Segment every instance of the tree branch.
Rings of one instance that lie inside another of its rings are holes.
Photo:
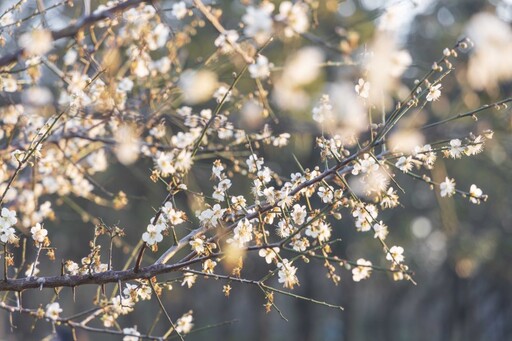
[[[115,14],[149,1],[150,0],[129,0],[113,7],[100,12],[91,14],[91,15],[82,17],[73,24],[58,30],[51,31],[52,36],[54,41],[64,38],[68,38],[76,35],[79,31],[92,25],[99,21],[113,17]],[[0,58],[0,67],[6,66],[16,61],[23,55],[24,51],[21,47],[14,52],[6,55]]]

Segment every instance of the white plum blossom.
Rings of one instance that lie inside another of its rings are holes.
[[[388,227],[381,221],[373,225],[373,229],[375,233],[374,236],[374,238],[385,240],[389,232],[388,229]]]
[[[184,218],[185,216],[184,212],[181,211],[174,208],[172,203],[169,201],[164,204],[164,205],[161,209],[163,215],[168,222],[175,226],[180,224],[184,222]]]
[[[123,336],[123,341],[138,341],[141,339],[137,336],[140,336],[140,334],[135,327],[131,328],[123,328],[123,334],[125,334],[124,338]]]
[[[432,168],[435,162],[437,157],[436,155],[432,150],[431,144],[427,144],[422,147],[416,146],[413,150],[413,151],[412,155],[418,160],[422,161],[424,166],[428,169]]]
[[[396,163],[395,166],[401,170],[402,172],[406,173],[412,170],[413,166],[413,160],[411,156],[401,156]]]
[[[296,225],[302,225],[305,221],[307,215],[306,206],[297,204],[296,203],[293,207],[293,211],[291,213],[292,218]]]
[[[221,160],[216,160],[213,165],[212,169],[212,173],[215,177],[219,179],[219,180],[222,179],[223,170],[224,172],[224,167],[220,161]]]
[[[461,146],[461,140],[459,139],[452,139],[450,142],[450,146],[449,153],[450,157],[454,158],[455,159],[460,158],[464,152],[464,148],[465,147]]]
[[[279,270],[278,273],[278,282],[283,284],[285,288],[293,289],[296,284],[297,286],[299,282],[296,275],[297,269],[288,259],[282,259],[282,262],[279,262],[277,266]]]
[[[330,101],[329,95],[325,94],[320,98],[320,99],[317,105],[313,108],[312,112],[312,116],[313,120],[320,124],[324,123],[325,121],[329,122],[333,120],[333,107]]]
[[[370,93],[370,83],[366,81],[362,78],[361,77],[358,81],[358,84],[356,84],[355,89],[356,93],[361,97],[366,99],[369,97]]]
[[[213,97],[216,99],[217,103],[221,103],[222,101],[227,102],[229,102],[231,99],[232,95],[232,91],[227,88],[226,86],[222,85],[214,92]]]
[[[472,139],[471,143],[466,146],[466,150],[465,151],[466,155],[470,156],[479,154],[483,151],[484,137],[480,135]]]
[[[253,227],[251,223],[248,219],[244,218],[245,219],[240,220],[237,225],[233,231],[233,236],[232,241],[237,243],[237,246],[242,247],[247,243],[253,239]]]
[[[219,221],[222,217],[223,216],[226,209],[222,209],[220,205],[219,204],[215,204],[212,209],[206,209],[203,211],[199,213],[198,218],[203,226],[207,227],[207,228],[211,227],[215,227],[219,225]]]
[[[244,29],[244,33],[245,35],[254,39],[260,45],[264,43],[269,39],[272,34],[273,30],[273,21],[271,15],[274,9],[274,4],[269,2],[265,2],[257,8],[252,6],[248,6],[246,14],[241,18],[245,26]]]
[[[470,187],[469,193],[470,195],[470,201],[475,204],[479,204],[483,196],[483,191],[474,184],[473,183]]]
[[[447,177],[446,177],[444,183],[443,181],[440,185],[440,193],[441,197],[451,197],[455,192],[455,182],[454,180]]]
[[[295,35],[303,33],[307,31],[309,27],[308,9],[309,9],[307,4],[303,2],[297,2],[293,3],[290,1],[282,1],[279,6],[279,13],[275,16],[275,20],[283,22],[286,24],[284,31],[286,37],[291,37]]]
[[[60,304],[58,302],[54,302],[52,303],[51,303],[46,306],[45,317],[49,318],[49,319],[54,321],[58,319],[60,314],[63,310],[60,308]]]
[[[233,45],[238,41],[239,37],[239,35],[237,31],[233,30],[229,30],[223,33],[222,33],[218,36],[214,42],[214,45],[219,48],[220,48],[223,53],[228,53],[232,51],[232,45]]]
[[[31,229],[32,238],[33,238],[35,242],[39,243],[43,243],[48,233],[48,231],[42,227],[43,226],[39,223],[38,223],[33,227]]]
[[[400,246],[392,246],[389,250],[389,251],[386,255],[386,259],[397,263],[401,263],[403,262],[405,257],[403,255],[404,249]]]
[[[263,158],[258,158],[258,156],[254,154],[252,154],[246,161],[246,163],[248,167],[249,172],[253,173],[259,170],[260,170],[264,163],[264,162]]]
[[[441,90],[442,86],[441,84],[437,84],[430,87],[428,93],[426,97],[427,101],[431,102],[432,101],[436,101],[440,98],[441,94]]]
[[[5,227],[9,227],[15,225],[17,222],[16,211],[12,210],[10,210],[4,207],[1,211],[0,220],[0,226],[1,228]]]
[[[149,245],[154,245],[162,241],[163,239],[162,231],[165,229],[165,226],[158,224],[157,225],[149,224],[147,227],[147,231],[143,233],[142,238],[143,241]]]
[[[378,214],[378,211],[375,205],[371,204],[366,205],[362,204],[355,207],[354,211],[352,213],[356,220],[356,227],[358,231],[364,232],[369,231],[372,227]]]
[[[294,230],[293,227],[288,220],[280,220],[277,225],[278,227],[276,233],[277,231],[278,236],[285,238],[289,237],[293,231]]]
[[[264,248],[259,250],[259,256],[265,258],[265,260],[267,264],[271,264],[276,258],[277,260],[277,256],[280,250],[278,247],[273,247],[275,248]]]
[[[181,334],[185,334],[189,333],[192,329],[194,324],[193,323],[193,312],[189,311],[181,317],[176,321],[176,331]]]
[[[188,12],[186,4],[184,1],[179,1],[181,2],[174,3],[172,6],[171,14],[178,19],[182,19],[186,16]]]
[[[181,286],[185,286],[185,285],[190,289],[195,283],[197,279],[197,275],[194,274],[189,272],[185,272],[184,275],[183,282],[182,280]]]
[[[366,153],[365,152],[362,159],[358,159],[356,163],[355,162],[353,168],[352,173],[353,175],[357,175],[361,173],[363,174],[378,170],[379,169],[379,165],[375,159],[374,157],[370,156],[370,154]]]
[[[371,273],[372,267],[371,269],[372,264],[371,262],[366,260],[362,258],[361,258],[357,260],[357,266],[352,269],[352,275],[353,281],[358,282],[369,277]]]
[[[270,75],[270,69],[273,65],[274,64],[270,63],[267,57],[263,55],[259,54],[254,63],[249,65],[248,68],[249,73],[252,78],[263,79],[267,79]]]
[[[327,187],[321,186],[318,189],[318,195],[322,200],[325,203],[330,203],[333,201],[334,195],[334,190],[331,186]]]
[[[203,239],[197,237],[193,239],[188,243],[192,246],[191,247],[196,253],[201,254],[205,252],[205,244],[203,240]]]

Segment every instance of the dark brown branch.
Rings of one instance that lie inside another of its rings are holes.
[[[98,273],[82,275],[69,275],[41,277],[33,277],[18,279],[8,279],[0,282],[0,291],[15,291],[19,292],[27,289],[46,288],[75,287],[88,284],[100,285],[110,283],[114,283],[123,282],[136,279],[149,279],[157,275],[173,272],[188,266],[207,259],[220,256],[218,254],[214,254],[207,256],[171,265],[159,264],[141,268],[136,273],[133,268],[127,270],[109,271]]]

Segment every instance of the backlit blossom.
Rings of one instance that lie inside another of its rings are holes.
[[[253,239],[253,229],[252,225],[249,220],[244,218],[245,219],[240,220],[234,230],[233,239],[233,241],[237,242],[237,245],[241,247]]]
[[[189,333],[192,329],[194,325],[193,322],[193,313],[194,312],[190,311],[189,312],[185,314],[176,321],[176,331],[181,334],[185,334]]]
[[[199,238],[194,238],[194,239],[189,242],[189,243],[194,251],[199,254],[202,254],[205,250],[204,242],[203,239]]]
[[[441,84],[437,84],[430,87],[428,93],[426,97],[427,101],[436,101],[440,98],[441,94],[441,90],[440,90],[442,86]]]
[[[454,158],[460,158],[464,151],[464,147],[461,146],[461,141],[458,139],[454,139],[450,141],[450,146],[449,153],[450,157]]]
[[[481,189],[479,188],[474,184],[472,184],[469,191],[470,197],[470,201],[475,204],[479,204],[483,196],[483,193]]]
[[[440,193],[441,197],[451,197],[455,192],[455,182],[454,180],[447,177],[446,177],[444,183],[443,181],[440,185]]]
[[[248,66],[248,70],[252,78],[265,79],[269,77],[270,75],[270,69],[273,65],[269,62],[268,58],[263,55],[260,54],[256,59],[255,63],[251,64]]]
[[[38,243],[42,243],[45,239],[48,233],[48,231],[42,227],[40,223],[38,223],[33,227],[31,229],[32,238]]]
[[[371,204],[366,205],[362,204],[357,206],[352,213],[356,220],[356,227],[358,231],[365,232],[370,230],[373,225],[376,218],[378,214],[378,211],[375,205]]]
[[[183,1],[179,1],[181,2],[174,3],[172,6],[172,9],[171,14],[178,19],[182,19],[186,16],[188,11],[186,5],[187,4]]]
[[[365,80],[361,78],[358,80],[358,84],[356,84],[355,89],[356,93],[361,97],[366,99],[367,98],[369,97],[370,85],[370,83],[365,81]]]
[[[266,40],[270,38],[273,28],[273,21],[271,15],[274,9],[274,4],[266,2],[257,8],[252,6],[248,6],[246,13],[242,18],[242,20],[245,25],[244,30],[244,34],[249,37],[253,38],[258,44],[262,44],[266,42]]]
[[[220,48],[223,53],[227,53],[232,51],[232,45],[234,45],[237,41],[239,39],[239,35],[237,31],[233,30],[229,30],[224,33],[222,33],[218,36],[214,42],[215,46]]]
[[[277,266],[279,270],[278,273],[278,282],[283,284],[285,288],[293,289],[296,284],[297,286],[299,282],[296,275],[297,269],[288,259],[283,259]]]
[[[162,230],[163,232],[164,227],[160,225],[156,225],[150,224],[147,227],[147,231],[143,233],[142,238],[143,241],[149,245],[153,245],[162,241],[163,239]]]
[[[369,278],[370,275],[372,270],[371,265],[372,267],[372,263],[362,258],[361,258],[357,260],[357,266],[352,269],[352,277],[355,282],[358,282],[364,279]]]
[[[45,316],[50,319],[52,320],[56,320],[58,319],[60,314],[63,310],[60,308],[60,304],[58,302],[54,302],[49,304],[46,306]]]
[[[123,336],[123,341],[137,341],[141,339],[137,336],[140,336],[140,334],[137,330],[136,328],[123,328],[123,334],[125,334],[124,338]]]
[[[275,247],[273,248],[268,248],[260,249],[258,254],[260,255],[258,256],[265,258],[265,260],[267,264],[271,264],[274,260],[275,259],[277,259],[277,256],[280,250],[279,248]]]
[[[404,261],[404,257],[403,255],[404,249],[400,246],[392,246],[389,250],[389,251],[386,255],[386,259],[397,263],[401,263]]]
[[[303,205],[296,204],[293,206],[293,210],[291,214],[293,221],[298,225],[302,225],[304,222],[306,218],[307,214],[306,207]]]
[[[275,20],[284,22],[286,25],[284,32],[285,36],[289,37],[306,32],[309,28],[308,7],[306,3],[300,2],[293,3],[290,1],[282,1],[279,6],[279,14],[275,15]]]

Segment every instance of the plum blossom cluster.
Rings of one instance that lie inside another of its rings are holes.
[[[320,10],[318,1],[281,1],[278,6],[268,1],[224,8],[198,0],[165,2],[167,7],[145,1],[108,1],[60,31],[41,28],[12,9],[0,15],[0,45],[15,43],[18,53],[0,58],[0,94],[10,100],[0,105],[0,241],[4,249],[4,280],[0,286],[10,292],[0,309],[19,311],[76,329],[91,330],[90,321],[103,326],[102,332],[124,336],[123,340],[178,337],[193,331],[196,323],[191,310],[177,318],[165,308],[169,301],[181,296],[164,297],[171,290],[194,290],[196,282],[211,278],[226,282],[221,292],[229,297],[232,283],[253,284],[263,291],[266,310],[277,309],[274,293],[305,298],[292,292],[300,287],[303,267],[319,264],[328,279],[338,286],[347,277],[358,283],[381,271],[394,280],[414,280],[406,261],[412,259],[402,247],[394,244],[393,221],[387,221],[385,211],[400,206],[403,176],[419,180],[445,198],[459,195],[478,205],[488,198],[476,184],[460,186],[463,181],[450,175],[430,178],[440,159],[461,159],[479,154],[493,135],[490,131],[431,139],[427,129],[478,113],[493,106],[427,124],[413,118],[440,103],[449,90],[445,78],[453,71],[459,53],[472,45],[467,39],[444,51],[424,78],[414,81],[403,77],[412,62],[411,54],[400,46],[389,13],[380,21],[373,37],[365,41],[356,31],[337,31],[339,41],[334,45],[309,33],[323,23],[316,16],[326,14],[329,23],[341,18],[337,9]],[[90,310],[73,315],[85,318],[80,324],[64,316],[59,302],[53,301],[37,310],[22,307],[21,293],[27,288],[71,288],[90,283],[99,286]],[[76,236],[68,225],[65,211],[95,228],[86,252],[66,257],[50,246],[50,236]],[[141,301],[155,301],[165,319],[154,321],[165,325],[168,333],[161,337],[152,336],[153,326],[124,326],[124,317],[134,312]],[[350,258],[337,246],[345,241],[347,227],[367,238],[381,254],[380,259]],[[141,228],[121,214],[136,207],[149,209]],[[244,265],[252,253],[266,271],[265,276],[256,280]],[[53,262],[57,254],[62,260],[60,275],[44,272],[42,252]],[[160,190],[166,194],[154,207],[149,204],[155,198],[135,195],[138,185],[152,195]],[[115,225],[105,224],[97,212],[114,212],[123,218]],[[27,239],[31,242],[19,259],[12,250]],[[11,43],[2,33],[8,27],[20,27]],[[472,62],[483,63],[488,56],[480,49]],[[293,151],[313,149],[309,160]],[[346,66],[352,68],[350,73],[333,71]],[[491,86],[496,79],[488,79],[482,86]],[[20,302],[18,307],[7,306],[11,302]]]

